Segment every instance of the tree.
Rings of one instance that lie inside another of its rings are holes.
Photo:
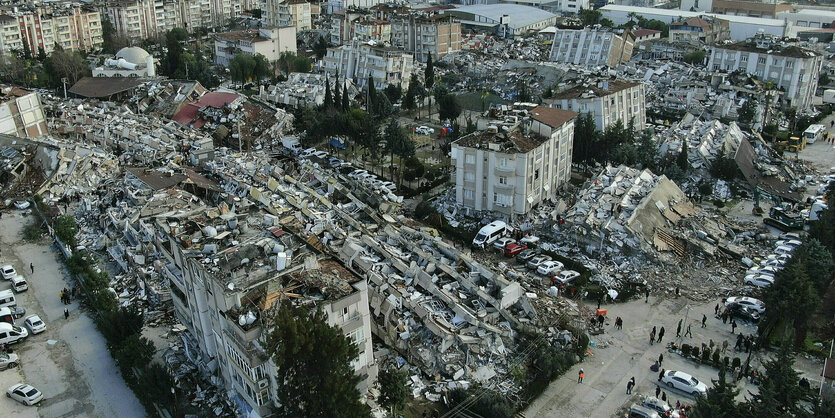
[[[270,76],[271,70],[271,66],[269,62],[265,56],[259,53],[254,56],[255,67],[254,68],[254,74],[255,78],[260,79]]]
[[[410,392],[407,386],[408,380],[408,376],[406,372],[393,369],[387,369],[380,372],[378,379],[380,386],[380,402],[384,407],[388,407],[395,411],[403,408]]]
[[[758,332],[762,339],[769,339],[777,332],[777,336],[783,340],[793,335],[795,347],[801,347],[806,335],[808,324],[808,316],[817,309],[820,299],[812,281],[808,275],[805,264],[799,259],[792,257],[783,269],[776,273],[774,283],[765,290],[763,300],[769,308],[762,316],[758,326]]]
[[[43,47],[39,45],[38,50],[38,54],[37,59],[42,62],[46,59],[47,56]]]
[[[330,83],[328,78],[326,78],[325,94],[323,106],[326,110],[333,107],[333,98],[331,92]]]
[[[376,117],[380,119],[384,119],[393,114],[394,110],[392,105],[387,96],[383,94],[376,94],[375,98],[372,104],[373,106],[372,112]]]
[[[736,386],[728,383],[726,379],[725,367],[720,367],[718,380],[713,380],[713,386],[707,390],[706,396],[698,397],[691,413],[694,418],[734,418],[742,415],[741,409],[737,404],[735,399],[739,392]]]
[[[750,416],[773,417],[784,416],[806,416],[806,411],[802,403],[811,400],[809,396],[799,384],[800,377],[797,371],[793,369],[794,358],[788,345],[784,344],[777,352],[775,358],[765,363],[758,392],[749,399],[746,405],[749,411]]]
[[[249,81],[254,77],[255,71],[255,61],[253,56],[247,54],[239,53],[230,61],[229,68],[231,77],[233,81],[244,83]]]
[[[357,388],[360,378],[355,374],[351,363],[359,354],[357,347],[338,328],[329,326],[326,321],[326,314],[318,310],[284,304],[278,309],[267,340],[266,349],[275,364],[278,400],[277,414],[284,417],[317,416],[366,417],[371,415],[368,407],[360,403],[360,394]]]
[[[373,77],[369,74],[367,85],[367,98],[366,109],[369,113],[373,113],[374,103],[377,98],[376,88],[374,82]]]
[[[312,68],[312,63],[309,58],[302,56],[297,56],[294,52],[286,51],[280,54],[276,64],[279,70],[284,70],[288,75],[293,72],[310,72]]]
[[[184,30],[182,32],[180,27],[169,31],[165,34],[167,51],[166,56],[166,68],[164,68],[165,74],[172,77],[178,69],[180,62],[180,57],[184,51],[180,42],[187,38],[187,33],[183,34]]]
[[[583,26],[590,26],[595,25],[599,23],[602,17],[602,12],[598,10],[586,9],[581,9],[579,15],[582,22]]]
[[[447,120],[451,122],[458,118],[462,111],[460,104],[459,104],[456,96],[450,93],[447,93],[438,99],[439,113],[439,118],[442,120]]]
[[[424,73],[424,84],[427,91],[432,91],[434,84],[435,79],[434,64],[432,60],[431,52],[428,54],[426,67]],[[429,115],[431,120],[432,105],[431,96],[429,99]]]
[[[702,50],[698,51],[695,51],[684,55],[682,58],[683,61],[692,65],[698,65],[703,63],[706,56],[706,52]]]
[[[334,87],[333,101],[336,108],[342,107],[341,88],[341,83],[339,80],[339,76],[337,72],[336,77],[336,79]]]
[[[402,87],[398,85],[390,84],[384,89],[384,93],[388,98],[391,103],[397,103],[402,96]]]
[[[346,112],[350,109],[350,98],[347,86],[343,86],[342,99],[342,110]]]
[[[591,113],[585,113],[578,116],[575,121],[574,130],[574,145],[572,157],[573,161],[579,162],[587,164],[593,161],[600,150],[599,143],[599,133],[596,129],[595,123]]]
[[[686,173],[690,166],[688,159],[688,150],[689,146],[686,140],[683,140],[681,150],[678,155],[676,159],[676,164],[678,168],[682,170],[682,172]]]
[[[78,227],[74,218],[67,215],[63,215],[56,218],[54,226],[56,236],[66,245],[73,249],[77,246],[77,241],[76,236],[78,232]]]
[[[315,43],[313,47],[314,53],[317,59],[320,60],[326,55],[329,44],[328,43],[323,36],[320,36]]]
[[[745,102],[738,110],[738,121],[746,125],[750,124],[753,120],[756,108],[756,104],[753,99],[749,98]]]
[[[527,87],[527,82],[519,82],[517,85],[518,92],[516,97],[518,101],[523,102],[531,102],[531,95]]]
[[[102,53],[114,54],[124,47],[129,46],[129,39],[123,36],[120,36],[116,31],[112,23],[107,19],[101,19],[102,31]]]
[[[637,145],[638,158],[638,162],[643,168],[647,168],[656,173],[658,173],[658,147],[654,140],[649,130],[645,130],[641,135]]]
[[[109,311],[101,312],[97,319],[99,329],[110,345],[118,345],[132,335],[139,334],[144,326],[143,321],[144,317],[142,313],[134,307],[122,307]],[[109,293],[109,291],[105,289],[105,292]]]
[[[59,81],[63,78],[67,78],[70,86],[83,77],[91,75],[91,71],[89,66],[84,57],[79,52],[65,51],[53,51],[45,64],[47,70],[54,79]]]
[[[601,18],[599,23],[600,23],[601,26],[609,28],[614,28],[615,26],[614,22],[611,20],[607,18]]]
[[[113,354],[115,360],[121,371],[123,378],[129,382],[135,381],[134,368],[139,369],[143,368],[150,363],[156,350],[153,343],[148,339],[138,334],[132,334],[119,344],[118,348]]]
[[[390,118],[390,119],[385,129],[384,136],[386,140],[387,151],[389,152],[392,162],[395,154],[400,158],[400,172],[401,178],[404,171],[403,161],[411,157],[415,154],[415,146],[413,141],[409,138],[395,118]]]
[[[739,171],[736,161],[732,158],[722,155],[718,155],[711,164],[709,172],[714,177],[725,180],[732,180],[738,177]]]
[[[831,80],[827,72],[823,70],[820,74],[818,82],[819,86],[828,86]]]

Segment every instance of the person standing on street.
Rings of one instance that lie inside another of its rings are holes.
[[[732,318],[731,322],[732,332],[733,335],[735,333],[735,329],[737,326],[737,325],[734,318],[733,320]]]
[[[584,378],[584,373],[583,369],[581,369],[579,370],[578,379],[578,383],[582,383],[582,382]]]
[[[32,275],[34,272],[34,268],[33,263],[30,262],[30,268]]]
[[[718,316],[719,309],[719,305],[718,302],[715,306],[714,311],[716,316]]]
[[[685,336],[688,336],[692,338],[691,326],[689,323],[686,330]]]
[[[633,377],[628,381],[627,386],[626,394],[632,394],[632,390],[635,384],[634,377]]]
[[[655,397],[658,398],[660,396],[661,390],[660,386],[656,386]]]
[[[650,293],[648,287],[645,291],[645,303],[648,303],[648,298]]]
[[[707,321],[706,315],[703,315],[701,326],[702,328],[706,328],[706,319]]]
[[[659,356],[658,361],[659,365],[663,363],[663,359],[664,359],[663,353],[660,353]]]
[[[728,343],[729,344],[727,340],[724,340],[722,346],[722,351],[720,351],[724,354],[728,347]]]
[[[658,336],[657,342],[661,343],[664,335],[665,333],[665,328],[662,326],[659,331]]]
[[[681,337],[681,333],[682,321],[680,320],[677,326],[676,337]]]
[[[66,309],[65,308],[64,313],[65,320],[68,319],[69,315],[68,309]]]

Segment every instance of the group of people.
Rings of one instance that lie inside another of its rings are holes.
[[[68,290],[67,288],[63,288],[63,289],[59,294],[62,303],[66,305],[70,304],[72,299],[72,297],[74,297],[76,293],[76,288],[73,288],[72,291]]]
[[[651,345],[655,343],[656,342],[661,343],[663,338],[665,334],[665,329],[662,325],[657,333],[657,339],[656,336],[656,326],[653,326],[653,327],[650,333],[650,343]]]

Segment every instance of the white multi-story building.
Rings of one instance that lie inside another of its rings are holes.
[[[526,214],[539,203],[555,196],[558,188],[570,178],[572,158],[575,112],[539,106],[529,112],[530,119],[506,131],[491,125],[487,130],[465,135],[452,143],[452,162],[457,204],[474,211],[486,211],[503,214],[509,217]]]
[[[228,66],[231,60],[239,53],[250,55],[262,54],[270,63],[278,60],[281,53],[286,52],[296,53],[296,28],[291,26],[277,28],[263,28],[256,30],[247,30],[216,34],[215,47],[215,63],[224,66]]]
[[[587,66],[600,66],[604,65],[612,67],[631,58],[633,47],[633,42],[625,39],[619,35],[609,31],[586,28],[582,30],[561,29],[556,31],[553,41],[550,60],[556,62]]]
[[[327,54],[323,59],[323,70],[332,75],[338,74],[342,77],[350,79],[361,89],[367,87],[369,75],[373,79],[376,88],[380,90],[391,84],[401,86],[406,91],[413,68],[414,59],[412,55],[401,50],[388,47],[365,44],[354,42],[350,45],[346,45],[334,48],[328,48]]]
[[[297,31],[310,30],[312,27],[313,5],[307,1],[301,0],[265,0],[265,8],[263,11],[264,20],[268,26],[295,26]]]
[[[393,47],[403,49],[414,54],[416,61],[426,62],[430,53],[435,60],[461,50],[461,23],[451,17],[427,19],[412,15],[401,19],[392,20],[391,29],[391,43]]]
[[[620,120],[625,126],[632,120],[637,130],[642,130],[646,122],[645,86],[638,82],[615,79],[588,82],[560,91],[554,95],[551,103],[551,107],[579,112],[580,114],[590,113],[595,121],[596,128],[601,131],[611,124]]]
[[[823,58],[819,53],[792,45],[785,45],[773,38],[766,36],[758,36],[745,41],[731,44],[719,45],[713,47],[707,67],[715,71],[732,72],[738,70],[757,76],[759,80],[773,82],[781,92],[780,99],[785,106],[805,109],[812,105],[812,100],[816,91]]]
[[[367,9],[379,4],[384,3],[388,3],[388,0],[329,0],[328,3],[328,13],[333,13],[331,12],[349,9]]]
[[[23,51],[23,42],[17,18],[7,15],[0,15],[0,51],[4,55],[10,55],[17,51]]]

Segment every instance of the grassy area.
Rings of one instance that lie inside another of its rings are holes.
[[[506,104],[511,102],[503,99],[495,94],[491,93],[482,101],[482,92],[466,92],[468,93],[459,94],[457,97],[459,103],[463,109],[479,112],[487,109],[492,104]]]

